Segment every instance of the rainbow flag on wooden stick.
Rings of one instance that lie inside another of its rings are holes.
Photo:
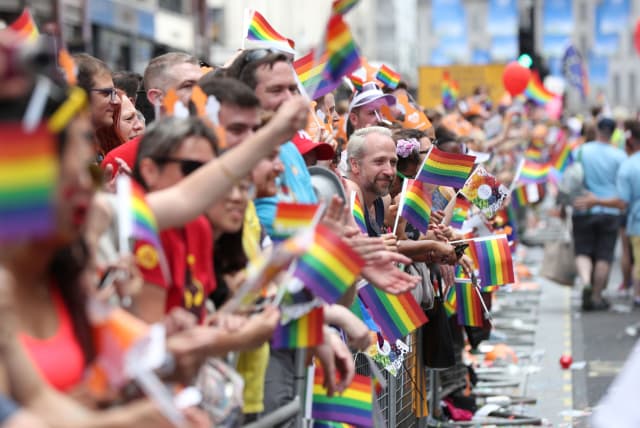
[[[327,26],[327,33],[325,41],[326,49],[328,56],[328,63],[325,72],[332,81],[337,81],[342,77],[353,72],[360,67],[361,62],[359,54],[349,27],[341,14],[336,14],[331,17]]]
[[[316,367],[313,379],[312,397],[306,397],[312,401],[311,408],[311,417],[315,419],[353,424],[359,427],[373,427],[373,400],[372,381],[370,377],[364,375],[356,374],[351,384],[340,394],[329,397],[324,386],[324,374],[322,368]]]
[[[15,21],[8,25],[8,28],[15,32],[19,34],[20,38],[24,41],[34,42],[39,36],[39,32],[34,20],[28,8],[25,8],[19,17]]]
[[[553,99],[556,95],[547,90],[544,86],[542,82],[538,73],[535,70],[532,74],[524,93],[525,96],[539,105],[544,105]]]
[[[393,295],[382,291],[369,284],[359,289],[358,294],[369,310],[373,319],[380,328],[383,334],[390,342],[395,343],[396,339],[401,339],[428,321],[426,316],[417,302],[410,292],[405,292],[398,295]]]
[[[274,235],[278,241],[291,236],[302,229],[313,226],[315,221],[320,214],[318,211],[322,209],[320,204],[306,204],[279,202],[276,207],[276,212],[272,226]]]
[[[483,314],[483,307],[480,301],[480,296],[474,284],[468,283],[456,282],[455,285],[458,321],[460,325],[479,327],[483,326],[484,317]]]
[[[506,235],[498,235],[484,238],[478,238],[470,242],[469,253],[479,271],[480,286],[483,287],[494,285],[498,286],[515,282],[515,276],[513,262],[511,252]]]
[[[313,242],[308,249],[298,260],[293,276],[301,280],[310,291],[330,304],[335,303],[353,283],[361,271],[364,265],[364,260],[339,237],[324,225],[319,224],[314,232]]]
[[[424,182],[457,188],[463,187],[472,170],[474,165],[475,157],[467,155],[450,153],[444,152],[434,147],[432,147],[429,151],[418,174],[417,179]]]
[[[328,55],[325,52],[316,62],[315,51],[311,52],[295,61],[293,64],[301,83],[312,100],[321,97],[337,88],[341,84],[341,80],[333,81],[325,78],[323,74],[327,64]]]
[[[539,163],[525,158],[520,174],[518,181],[522,183],[539,183],[547,181],[550,169],[550,165],[547,163]]]
[[[453,315],[457,312],[457,303],[456,286],[450,286],[445,294],[443,305],[446,313],[449,317]]]
[[[472,203],[463,197],[456,197],[456,201],[452,215],[450,226],[456,229],[462,229],[463,223],[467,219],[472,206]]]
[[[54,207],[56,187],[58,180],[58,160],[56,138],[48,129],[46,124],[42,124],[32,132],[25,132],[21,123],[0,123],[0,134],[2,138],[0,145],[0,243],[4,243],[31,238],[48,236],[55,231],[55,211]]]
[[[402,205],[402,211],[401,216],[422,233],[426,233],[427,231],[431,214],[432,196],[430,192],[426,189],[421,181],[415,180],[410,180],[404,195],[404,201]]]
[[[385,86],[391,89],[395,89],[398,85],[401,77],[399,73],[396,72],[389,67],[383,64],[378,71],[376,75],[376,79],[382,83]]]
[[[573,162],[573,158],[571,148],[569,143],[565,141],[559,149],[552,154],[551,163],[554,168],[560,172],[564,172],[567,166]]]
[[[362,233],[366,234],[368,233],[366,223],[364,212],[364,209],[361,203],[356,191],[352,191],[351,196],[351,211],[355,221],[358,227]]]
[[[263,16],[257,11],[253,11],[246,37],[249,40],[268,42],[285,42],[292,48],[296,47],[294,41],[283,36],[272,27],[264,16]]]
[[[319,345],[323,342],[323,326],[324,316],[322,307],[317,307],[298,319],[294,319],[283,325],[279,324],[274,331],[271,342],[273,349],[292,349],[313,347]]]
[[[457,82],[451,77],[448,71],[443,71],[443,78],[441,87],[442,97],[442,102],[444,107],[448,110],[453,108],[459,96],[459,90]]]

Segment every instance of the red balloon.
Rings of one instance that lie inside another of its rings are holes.
[[[640,20],[638,20],[635,31],[634,36],[634,41],[635,47],[639,55],[640,55]]]
[[[521,94],[526,88],[531,76],[531,71],[517,62],[518,61],[513,61],[505,67],[502,78],[504,87],[511,96],[515,96]]]
[[[560,361],[559,361],[562,368],[566,370],[566,369],[570,368],[571,365],[573,361],[571,356],[567,354],[563,354],[560,359]]]

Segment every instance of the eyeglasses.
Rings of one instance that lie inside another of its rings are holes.
[[[167,157],[152,158],[155,162],[163,164],[170,163],[179,163],[181,171],[184,176],[186,176],[192,173],[199,168],[205,164],[205,162],[187,159],[183,159]]]
[[[109,96],[109,100],[112,104],[113,103],[117,100],[117,92],[116,88],[111,87],[113,88],[100,88],[90,89],[91,92],[97,92],[105,96]]]

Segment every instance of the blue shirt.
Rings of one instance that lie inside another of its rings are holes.
[[[586,189],[601,199],[613,198],[618,196],[618,192],[616,186],[616,176],[621,165],[627,158],[626,153],[610,144],[594,141],[583,144],[578,150],[583,167],[585,178]],[[611,214],[616,215],[620,214],[620,210],[614,208],[598,206],[594,206],[589,212],[592,214]]]
[[[617,189],[619,198],[623,200],[627,203],[627,215],[626,234],[633,236],[640,236],[640,152],[637,152],[624,161],[618,172],[617,179]]]
[[[284,171],[280,177],[281,188],[284,190],[277,196],[265,198],[258,198],[254,202],[260,222],[268,235],[272,235],[272,226],[276,211],[276,206],[279,201],[283,201],[312,204],[317,202],[317,198],[315,194],[307,167],[302,156],[292,142],[287,142],[281,146],[279,157],[284,166]]]

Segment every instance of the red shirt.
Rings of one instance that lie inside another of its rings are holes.
[[[213,236],[210,224],[205,216],[201,216],[186,224],[184,228],[175,228],[162,231],[160,235],[172,282],[168,285],[160,267],[160,261],[155,250],[150,245],[143,242],[136,244],[136,262],[141,271],[145,281],[167,289],[167,298],[165,308],[167,312],[175,307],[180,306],[194,313],[201,322],[205,315],[205,302],[209,294],[215,290],[216,285],[213,267]]]
[[[113,175],[117,174],[119,167],[116,161],[116,157],[120,158],[128,165],[130,169],[133,169],[136,160],[139,144],[142,136],[138,136],[124,143],[107,153],[101,163],[101,167],[105,169],[107,165],[112,165],[113,169]]]

